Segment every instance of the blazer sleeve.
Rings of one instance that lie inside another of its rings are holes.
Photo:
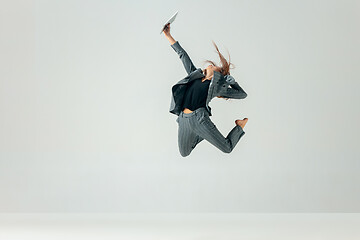
[[[175,43],[170,46],[175,50],[176,54],[177,53],[183,64],[187,73],[188,74],[192,73],[191,72],[196,70],[196,68],[187,53],[181,46],[177,40]]]
[[[226,82],[230,85],[230,88],[227,88],[225,93],[223,95],[222,93],[222,97],[229,98],[239,99],[243,99],[247,97],[247,94],[240,86],[231,75],[225,75],[224,78]]]

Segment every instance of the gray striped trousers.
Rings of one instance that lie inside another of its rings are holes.
[[[226,138],[220,133],[216,126],[209,117],[209,114],[205,107],[201,107],[188,114],[181,112],[176,120],[178,123],[178,145],[181,156],[185,157],[188,156],[198,143],[205,139],[223,152],[230,153],[234,148],[240,139],[245,133],[241,127],[242,126],[237,125],[230,131]]]

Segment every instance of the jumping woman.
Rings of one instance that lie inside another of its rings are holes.
[[[235,126],[229,133],[226,138],[221,134],[209,117],[212,116],[211,109],[208,105],[212,98],[216,97],[228,99],[230,98],[239,99],[247,98],[247,93],[243,90],[230,74],[230,65],[219,51],[215,43],[214,44],[221,60],[221,66],[217,66],[213,61],[206,60],[211,63],[206,69],[196,68],[187,53],[181,46],[170,34],[170,23],[164,29],[164,34],[169,41],[172,47],[180,58],[188,74],[189,75],[172,86],[172,97],[171,101],[170,112],[179,116],[176,120],[178,124],[178,145],[181,156],[185,157],[189,155],[199,142],[205,139],[220,150],[226,153],[230,153],[234,148],[240,139],[245,133],[243,129],[248,120],[247,118],[235,120]]]

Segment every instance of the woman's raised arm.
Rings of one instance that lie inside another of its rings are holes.
[[[180,58],[182,62],[187,73],[189,74],[194,71],[196,70],[196,68],[187,53],[181,46],[178,41],[177,41],[171,36],[170,31],[170,24],[167,24],[169,25],[165,28],[164,33],[167,38],[171,44],[171,46],[178,55]]]
[[[176,41],[171,35],[170,32],[170,23],[168,23],[164,30],[164,34],[165,36],[169,41],[172,46]]]

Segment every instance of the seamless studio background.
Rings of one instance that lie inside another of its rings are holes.
[[[360,5],[358,1],[284,1],[276,0],[228,1],[141,1],[16,0],[0,2],[0,134],[0,212],[358,212],[360,208],[359,145],[360,100],[359,93],[359,15]],[[204,59],[219,60],[211,41],[215,41],[221,52],[236,65],[231,74],[249,95],[245,100],[214,99],[210,104],[213,111],[212,120],[225,137],[233,126],[235,119],[249,118],[244,136],[231,154],[223,153],[206,141],[201,142],[188,158],[182,158],[178,151],[176,116],[169,113],[171,86],[187,75],[182,63],[163,34],[159,35],[163,23],[178,10],[178,15],[171,27],[172,35],[188,53],[197,68],[205,68]]]

